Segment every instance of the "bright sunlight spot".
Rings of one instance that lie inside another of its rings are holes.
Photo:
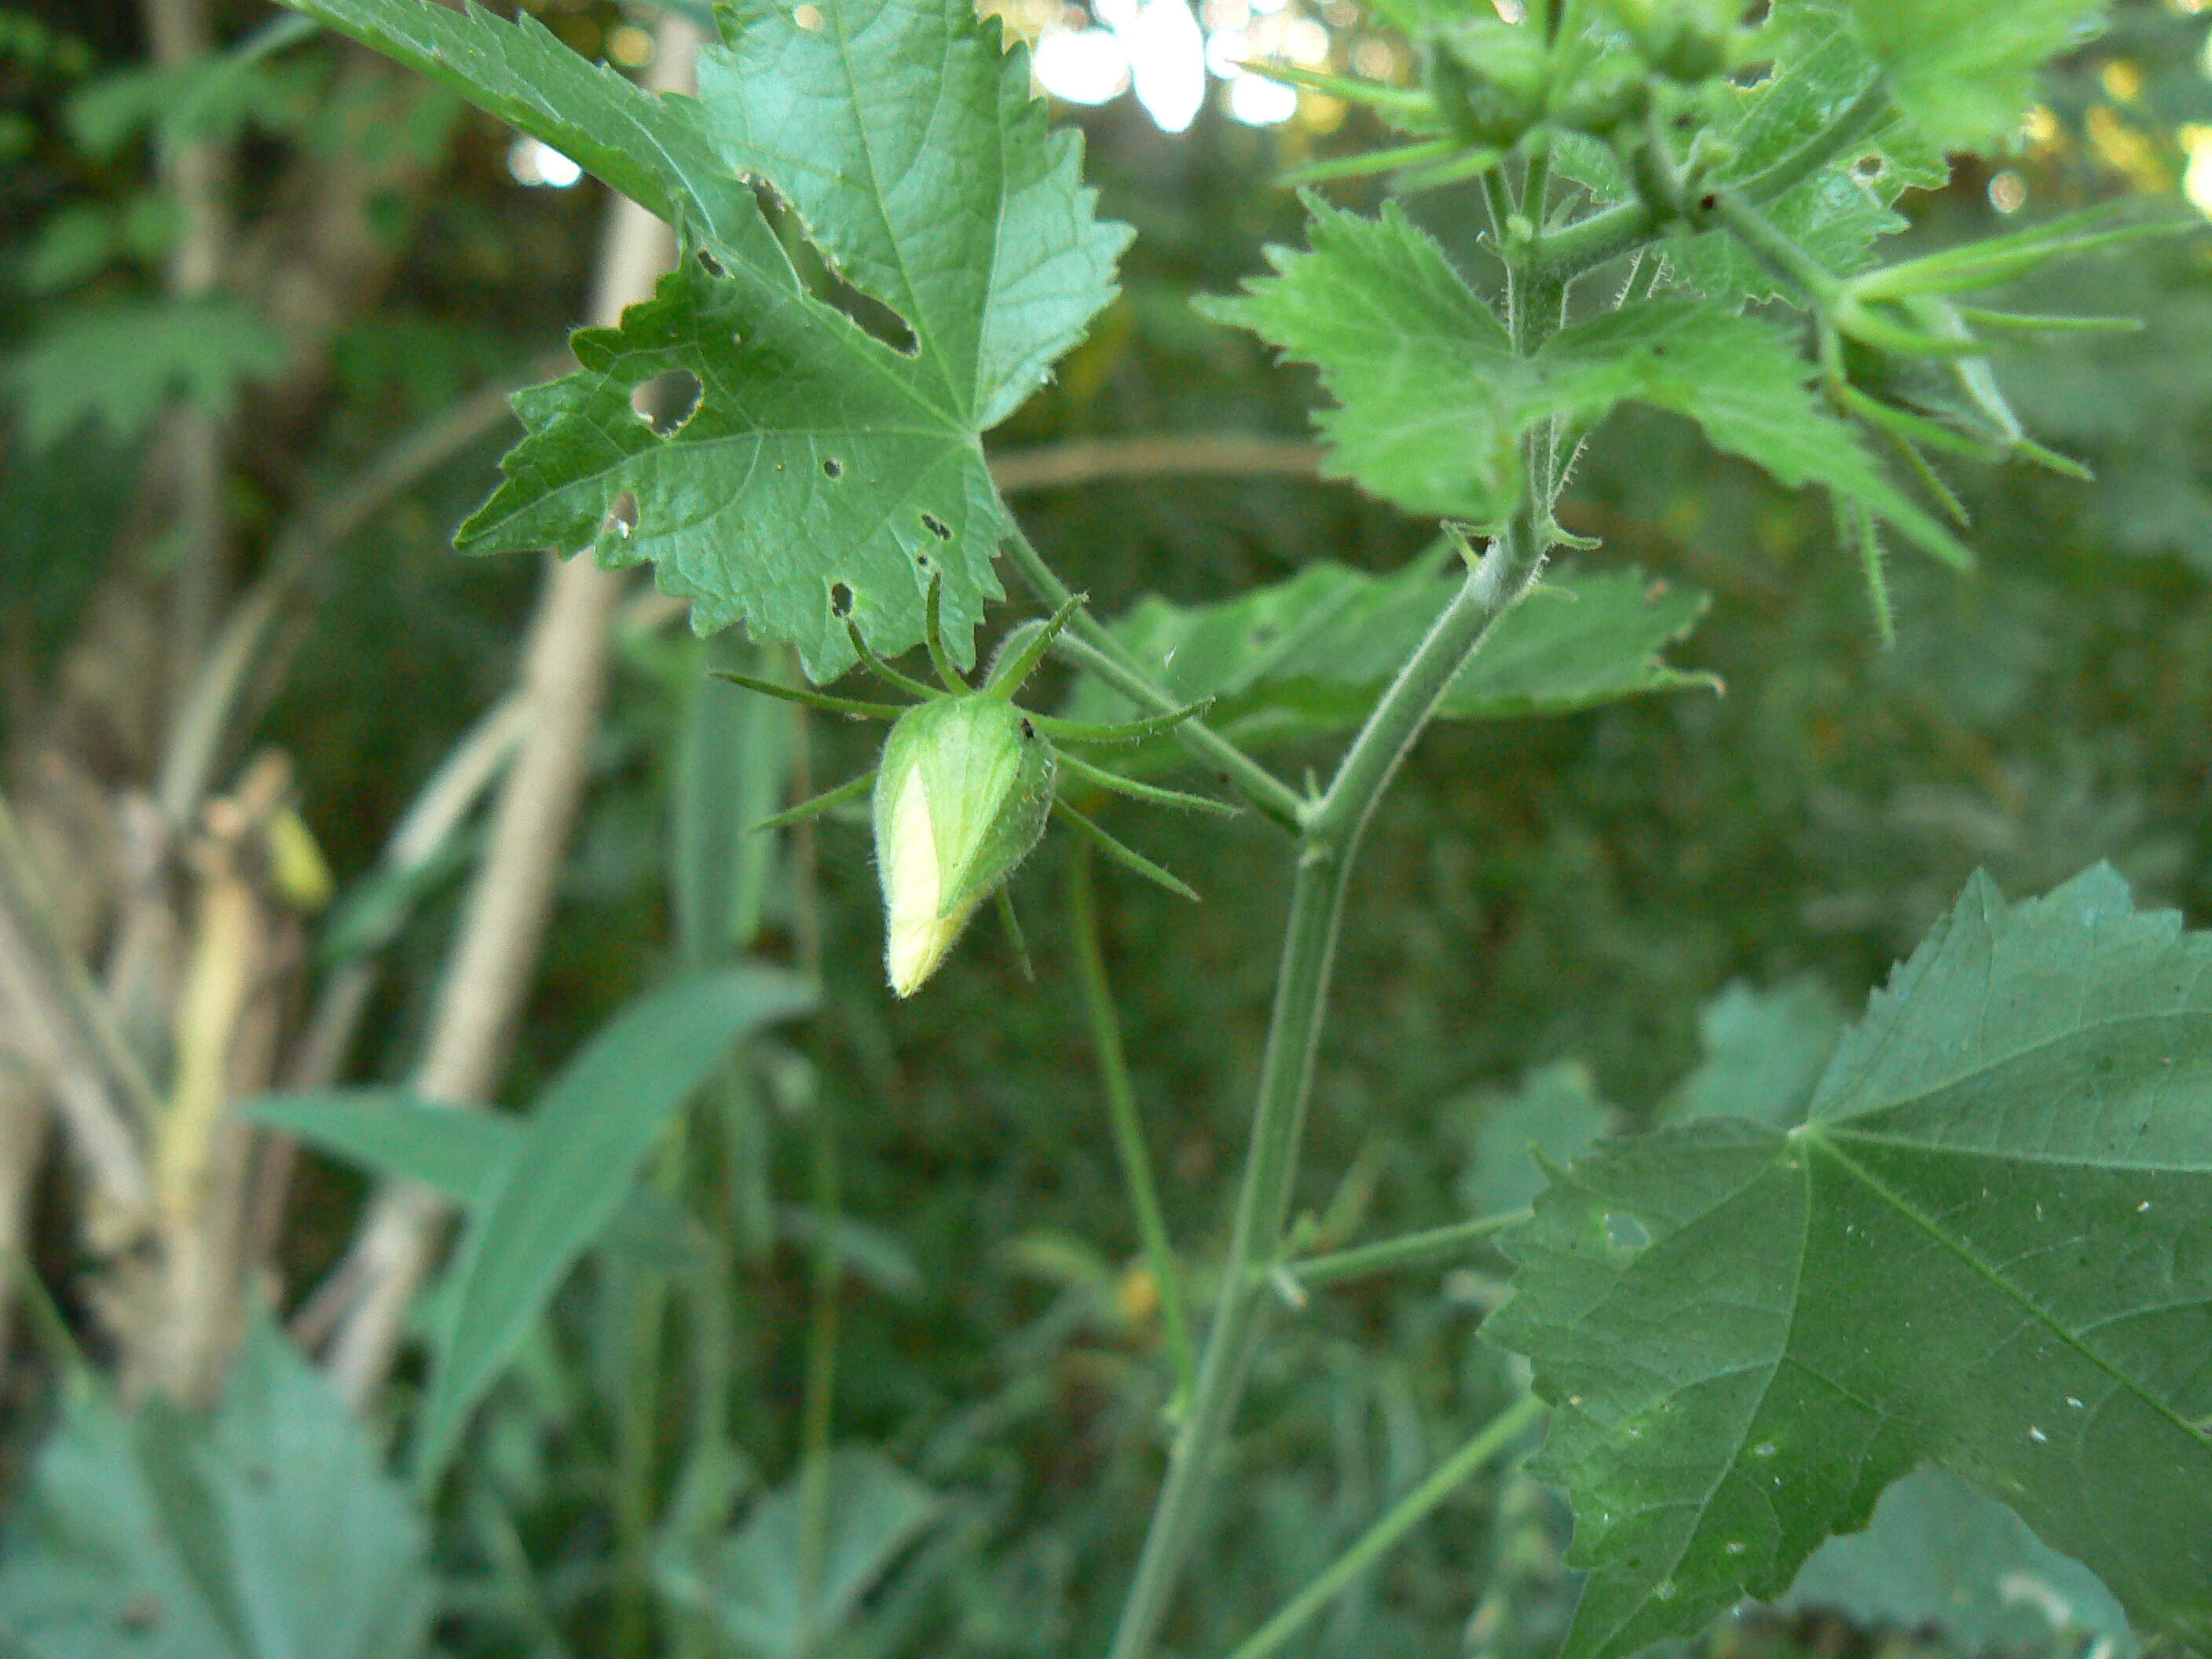
[[[2192,204],[2209,218],[2212,218],[2212,126],[2190,125],[2181,128],[2179,135],[2187,149],[2190,158],[2184,178],[2184,191]]]
[[[1047,33],[1037,41],[1034,57],[1034,71],[1040,84],[1054,97],[1076,104],[1099,105],[1117,97],[1132,85],[1128,57],[1119,38],[1109,29],[1093,27]]]
[[[1138,100],[1164,131],[1176,134],[1189,128],[1204,100],[1206,88],[1205,41],[1188,0],[1145,0],[1127,22],[1115,25],[1115,31],[1127,52]]]
[[[584,173],[580,164],[541,141],[519,137],[509,149],[507,163],[511,175],[517,182],[526,185],[566,189],[578,183]]]
[[[1226,92],[1230,113],[1239,121],[1253,125],[1278,125],[1289,119],[1297,111],[1299,95],[1294,88],[1246,73],[1231,82]]]

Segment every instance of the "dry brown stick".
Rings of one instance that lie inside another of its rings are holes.
[[[24,1056],[46,1074],[76,1157],[86,1174],[95,1248],[118,1251],[143,1236],[150,1214],[151,1187],[142,1139],[159,1112],[150,1089],[118,1034],[103,1000],[53,925],[51,908],[4,800],[0,802],[0,995],[12,1010]]]
[[[45,1154],[52,1116],[46,1079],[18,1057],[0,1053],[0,1262],[27,1258],[31,1201],[34,1182]],[[7,1377],[16,1287],[12,1274],[0,1268],[0,1383]]]
[[[492,1092],[516,1018],[529,989],[582,784],[603,692],[609,619],[623,586],[619,577],[582,558],[550,567],[526,647],[522,688],[531,712],[520,749],[504,781],[413,1089],[422,1098],[459,1103],[482,1101]],[[396,1186],[379,1193],[355,1238],[348,1265],[357,1267],[358,1297],[337,1329],[326,1361],[337,1387],[357,1409],[366,1405],[387,1376],[398,1348],[406,1310],[431,1262],[443,1206],[421,1187]],[[613,204],[592,308],[596,321],[614,323],[625,306],[647,298],[676,252],[669,228],[624,199]],[[665,15],[648,82],[656,91],[688,89],[700,33],[687,20]]]
[[[234,737],[240,708],[256,665],[264,662],[270,639],[289,599],[330,551],[366,525],[395,497],[490,429],[506,416],[513,387],[503,385],[477,392],[394,441],[343,488],[307,506],[277,537],[253,587],[235,604],[204,661],[172,728],[155,793],[165,820],[176,827],[187,823],[210,786],[228,739]]]
[[[1261,437],[1149,434],[1127,437],[1087,438],[998,453],[989,459],[993,480],[1005,494],[1157,476],[1317,477],[1322,456],[1319,447],[1308,441]]]

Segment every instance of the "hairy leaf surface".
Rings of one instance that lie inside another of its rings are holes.
[[[1757,463],[1789,488],[1817,483],[1865,506],[1916,544],[1954,564],[1971,562],[1957,538],[1892,485],[1848,425],[1817,407],[1809,387],[1810,367],[1782,330],[1719,302],[1672,297],[1638,302],[1560,331],[1528,357],[1516,356],[1503,325],[1453,267],[1440,246],[1391,204],[1378,220],[1364,219],[1315,201],[1309,251],[1269,250],[1277,275],[1253,281],[1243,296],[1215,303],[1215,314],[1252,328],[1291,357],[1316,364],[1338,406],[1319,416],[1334,471],[1412,510],[1493,523],[1518,500],[1517,445],[1521,434],[1554,419],[1584,428],[1624,401],[1649,403],[1696,420],[1716,446]]]
[[[1923,1461],[1942,1466],[2008,1503],[2045,1542],[2099,1573],[2139,1627],[2203,1645],[2212,1629],[2212,936],[2183,934],[2176,915],[2136,913],[2118,876],[2100,867],[2042,900],[2011,906],[1978,877],[1830,1060],[1805,1126],[1787,1133],[1744,1121],[1703,1120],[1598,1150],[1537,1200],[1535,1219],[1507,1241],[1522,1267],[1492,1335],[1535,1361],[1538,1391],[1557,1408],[1540,1471],[1572,1492],[1578,1521],[1573,1563],[1589,1570],[1569,1659],[1621,1656],[1695,1630],[1742,1595],[1778,1596],[1826,1537],[1863,1526],[1883,1488]]]

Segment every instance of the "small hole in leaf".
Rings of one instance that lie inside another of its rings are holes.
[[[1887,171],[1887,162],[1881,155],[1869,155],[1861,158],[1853,164],[1852,171],[1856,177],[1863,180],[1875,180],[1882,178]]]
[[[1650,1243],[1650,1238],[1647,1230],[1632,1216],[1620,1212],[1607,1212],[1603,1218],[1609,1243],[1617,1250],[1631,1252],[1640,1250]]]
[[[1717,195],[1714,193],[1707,193],[1699,198],[1698,205],[1701,210],[1707,213],[1714,211],[1717,206]]]
[[[633,535],[640,521],[639,502],[635,492],[624,491],[618,495],[611,507],[602,526],[601,534],[625,540]]]
[[[834,458],[823,459],[822,465],[822,470],[825,477],[834,481],[842,477],[844,471],[842,462]]]
[[[921,520],[925,528],[941,542],[948,542],[952,539],[952,532],[944,522],[927,512],[921,514]]]
[[[699,249],[696,254],[696,260],[709,276],[720,277],[726,274],[724,268],[717,259],[705,249]]]
[[[679,431],[696,410],[704,390],[698,376],[687,369],[673,369],[653,376],[641,384],[632,393],[632,406],[652,425],[658,436],[669,437]]]
[[[854,599],[854,592],[848,585],[839,581],[831,586],[830,592],[833,612],[841,618],[851,616]]]

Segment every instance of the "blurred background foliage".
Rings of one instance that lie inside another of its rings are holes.
[[[1682,1092],[1731,1087],[1728,1064],[1781,1066],[1820,1044],[1978,866],[2011,892],[2036,891],[2110,859],[2145,899],[2212,921],[2212,264],[2199,240],[2139,245],[2039,282],[2031,307],[2142,316],[2142,332],[2013,350],[1999,365],[2030,428],[2096,470],[2092,486],[2015,468],[1950,480],[1971,508],[1982,571],[1969,580],[1900,558],[1898,642],[1881,646],[1826,510],[1705,451],[1686,427],[1637,413],[1595,444],[1562,514],[1602,539],[1584,568],[1632,567],[1712,597],[1674,660],[1725,684],[1588,714],[1437,730],[1380,820],[1349,915],[1305,1201],[1317,1242],[1434,1224],[1516,1194],[1517,1146],[1649,1120]],[[903,1006],[884,993],[874,874],[863,829],[757,843],[738,927],[763,954],[819,951],[823,1010],[787,1036],[747,1048],[688,1132],[704,1211],[724,1223],[733,1358],[724,1510],[744,1516],[700,1582],[659,1571],[653,1590],[676,1624],[722,1597],[719,1636],[746,1652],[1018,1656],[1098,1650],[1160,1459],[1170,1388],[1158,1287],[1139,1266],[1066,944],[1060,860],[1051,842],[1014,890],[1037,963],[1029,983],[1001,935],[980,926],[924,994]],[[603,211],[559,159],[520,144],[441,92],[274,18],[253,0],[213,9],[222,58],[155,68],[137,9],[76,0],[0,10],[0,682],[12,789],[46,777],[41,755],[118,799],[144,790],[173,696],[144,695],[173,659],[160,639],[177,531],[163,501],[180,405],[221,420],[233,580],[277,556],[285,527],[471,396],[523,382],[580,317]],[[341,540],[319,550],[279,653],[255,690],[250,748],[288,757],[299,809],[339,898],[305,917],[302,985],[331,973],[377,905],[396,920],[349,1080],[401,1077],[418,1045],[470,854],[465,838],[397,896],[378,866],[395,821],[464,734],[508,685],[537,573],[526,560],[462,561],[450,528],[483,491],[508,431],[489,421]],[[1299,234],[1300,210],[1272,180],[1284,165],[1353,149],[1364,116],[1307,93],[1294,108],[1218,81],[1185,131],[1170,132],[1120,85],[1109,61],[1079,120],[1105,212],[1135,224],[1122,295],[1056,381],[997,435],[1007,450],[1123,434],[1304,434],[1311,381],[1188,302],[1226,290]],[[1510,1393],[1501,1362],[1474,1339],[1502,1290],[1495,1259],[1320,1296],[1282,1321],[1173,1637],[1178,1653],[1224,1652]],[[637,1385],[629,1334],[640,1279],[660,1270],[611,1246],[595,1253],[501,1387],[433,1513],[441,1643],[452,1653],[657,1651],[625,1613],[624,1480],[674,1505],[680,1431],[648,1420],[643,1460],[621,1448]],[[649,597],[622,611],[610,698],[541,969],[501,1098],[530,1098],[583,1036],[680,960],[675,805],[702,787],[785,793],[793,732],[780,714],[701,736],[708,656]],[[1224,1224],[1268,1001],[1279,848],[1264,828],[1115,811],[1126,832],[1204,894],[1197,907],[1103,875],[1108,960],[1167,1205],[1198,1292]],[[1235,594],[1322,558],[1384,571],[1428,542],[1433,528],[1305,476],[1185,476],[1175,466],[1024,492],[1032,538],[1102,609]],[[2124,192],[2191,198],[2212,211],[2208,18],[2165,0],[2130,0],[2102,38],[2066,62],[2002,165],[1914,197],[1912,240],[1938,241]],[[1550,1495],[1513,1480],[1470,1492],[1345,1601],[1305,1651],[1358,1657],[1547,1651],[1569,1588],[1556,1565],[1563,1522]],[[809,1240],[842,1228],[844,1276],[833,1302],[848,1577],[824,1588],[828,1636],[744,1600],[777,1575],[811,1326]],[[1407,49],[1350,2],[1206,0],[1212,32],[1366,74],[1403,69]],[[364,1190],[343,1164],[308,1158],[284,1207],[266,1287],[286,1316],[340,1255]],[[97,1356],[70,1164],[58,1149],[36,1166],[27,1241],[40,1277]],[[198,284],[164,159],[218,143],[233,233],[225,267]],[[55,1417],[54,1368],[34,1345],[8,1351],[0,1489],[22,1490]],[[1850,1650],[1936,1638],[1883,1628],[1881,1607],[1774,1616],[1716,1638],[1726,1646]],[[654,12],[604,0],[552,0],[542,18],[574,49],[634,69],[652,52]],[[866,765],[872,738],[818,720],[803,734],[817,787]],[[1048,39],[1096,31],[1115,15],[1018,0],[1018,32]],[[824,1209],[810,1122],[837,1125],[839,1216]],[[114,811],[89,809],[70,857],[118,859]],[[1422,216],[1462,245],[1474,234],[1471,197],[1424,198]],[[1948,1627],[1966,1648],[2027,1639],[1995,1623]],[[689,1374],[673,1334],[644,1356],[672,1379]],[[273,1397],[289,1388],[258,1347],[252,1385]],[[95,954],[113,948],[106,906],[84,923]],[[345,156],[342,191],[296,194]],[[396,1421],[415,1376],[373,1416]]]

